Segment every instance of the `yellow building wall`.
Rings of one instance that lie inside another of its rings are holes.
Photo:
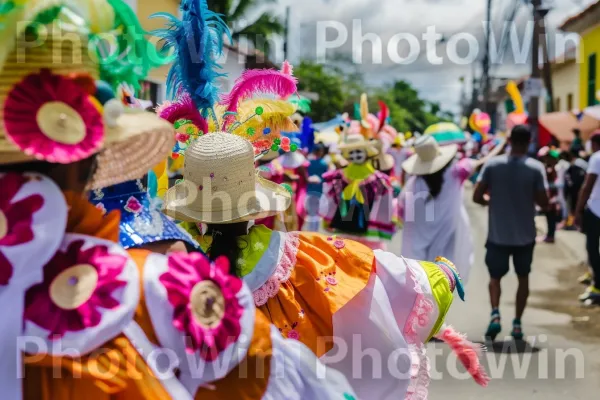
[[[152,14],[160,12],[166,12],[176,16],[179,14],[179,1],[175,0],[137,0],[137,16],[144,29],[149,32],[155,29],[164,28],[166,20],[163,18],[157,18],[151,19],[149,18]],[[169,69],[169,65],[166,65],[153,70],[148,74],[148,79],[158,83],[164,83]]]
[[[581,62],[580,67],[580,98],[580,108],[584,108],[588,106],[588,81],[589,59],[589,55],[596,53],[596,91],[600,89],[600,23],[583,33],[580,45],[580,57]]]
[[[556,109],[553,111],[571,111],[574,109],[579,109],[580,95],[580,81],[579,77],[580,73],[580,65],[576,63],[577,62],[573,60],[566,63],[555,66],[552,71],[553,96],[555,100],[555,108],[558,99],[560,104],[560,109]],[[572,103],[570,110],[568,106],[568,99],[570,94],[572,97]]]

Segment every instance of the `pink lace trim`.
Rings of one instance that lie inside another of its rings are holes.
[[[283,254],[272,276],[259,288],[253,292],[255,305],[258,307],[263,306],[270,298],[274,298],[278,294],[281,284],[288,281],[296,264],[298,247],[300,242],[298,233],[287,233],[286,236],[284,245]]]
[[[425,346],[419,337],[419,328],[424,328],[428,326],[429,322],[429,317],[434,309],[434,305],[431,300],[426,298],[416,276],[405,260],[406,266],[410,276],[415,283],[414,291],[418,292],[414,307],[410,313],[404,329],[405,337],[408,343],[412,361],[411,370],[411,380],[407,391],[406,400],[426,400],[428,397],[428,388],[430,380],[430,369],[429,360],[426,354]]]

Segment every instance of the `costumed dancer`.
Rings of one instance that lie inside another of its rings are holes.
[[[247,228],[250,221],[279,213],[288,208],[292,200],[290,195],[284,188],[260,177],[255,170],[255,155],[263,153],[262,144],[228,132],[227,125],[218,131],[203,135],[190,143],[185,153],[184,179],[169,190],[165,196],[164,213],[178,220],[207,224],[207,234],[198,238],[212,260],[225,256],[229,261],[230,273],[242,278],[252,292],[255,305],[284,336],[305,343],[326,365],[335,365],[348,379],[359,397],[371,397],[384,400],[405,397],[425,399],[428,367],[424,343],[436,335],[450,344],[478,382],[485,385],[488,380],[477,358],[479,348],[451,329],[442,324],[453,298],[452,293],[456,287],[462,297],[462,285],[453,264],[443,258],[432,264],[409,260],[385,252],[375,251],[356,242],[309,233],[288,233],[272,231],[262,225]],[[281,72],[264,71],[241,75],[230,94],[222,97],[227,115],[212,117],[235,124],[234,113],[240,101],[253,93],[240,89],[250,86],[268,88],[290,95],[296,91],[294,78]],[[366,347],[377,349],[382,354],[411,353],[411,359],[394,358],[392,370],[385,368],[381,379],[353,374],[354,356],[335,357],[335,346],[351,345],[358,336]],[[211,112],[214,103],[204,94],[197,104],[200,113]],[[183,77],[182,87],[185,91],[195,88]],[[171,43],[177,54],[188,46]],[[398,370],[412,378],[398,379]]]
[[[404,225],[402,236],[402,253],[408,257],[423,259],[434,259],[439,254],[449,255],[456,261],[461,277],[467,282],[474,258],[473,245],[468,214],[463,201],[464,183],[474,172],[490,158],[498,154],[503,149],[504,144],[500,145],[486,157],[478,161],[465,158],[456,162],[458,146],[454,144],[442,146],[430,135],[424,135],[416,140],[414,147],[415,154],[403,163],[402,168],[410,176],[400,195],[398,205],[401,219]]]
[[[341,142],[339,149],[342,155],[349,163],[348,167],[328,173],[324,177],[323,195],[321,203],[321,214],[327,229],[332,232],[358,241],[374,249],[385,249],[386,241],[390,241],[396,230],[396,225],[392,222],[393,214],[393,197],[394,193],[389,176],[377,170],[374,166],[372,160],[380,156],[378,149],[382,146],[377,140],[371,139],[372,132],[367,122],[362,120],[363,134],[346,134],[342,132]],[[368,114],[366,95],[361,97],[361,108],[365,119]]]
[[[3,45],[0,51],[0,106],[2,121],[0,125],[0,214],[5,222],[0,245],[0,303],[5,305],[2,314],[0,381],[3,399],[61,400],[86,398],[92,400],[177,398],[177,386],[157,378],[157,370],[146,360],[140,346],[151,343],[134,316],[140,298],[138,268],[132,257],[118,244],[119,212],[104,215],[86,200],[85,188],[99,188],[138,178],[164,158],[173,143],[173,127],[150,113],[125,108],[108,83],[98,80],[101,76],[112,81],[123,71],[113,64],[99,64],[92,56],[88,41],[117,28],[123,36],[117,51],[130,50],[125,39],[135,27],[130,18],[133,13],[122,1],[98,1],[73,5],[69,2],[21,2],[3,10],[1,33]],[[24,63],[20,52],[37,29],[49,34],[43,42],[29,51]],[[73,51],[82,56],[76,60],[72,58]],[[104,374],[108,367],[115,374]],[[24,369],[24,377],[16,376]],[[58,378],[56,366],[61,368]]]
[[[0,214],[5,222],[0,244],[0,303],[7,305],[2,314],[0,381],[3,400],[61,400],[170,399],[183,400],[231,397],[245,399],[314,398],[341,400],[355,397],[343,376],[318,364],[313,354],[299,343],[283,339],[254,308],[249,290],[239,279],[227,275],[227,260],[218,260],[212,265],[201,254],[172,253],[169,257],[137,249],[126,252],[119,244],[119,212],[105,215],[85,199],[86,188],[96,189],[139,177],[166,156],[174,144],[173,126],[150,113],[118,107],[119,101],[109,95],[101,99],[90,92],[97,86],[98,64],[89,57],[87,40],[90,30],[84,21],[95,22],[94,16],[107,16],[126,4],[95,1],[95,14],[86,14],[84,8],[72,8],[66,3],[58,10],[26,3],[16,13],[3,16],[5,24],[26,15],[29,22],[44,14],[44,21],[56,23],[44,43],[31,49],[31,56],[37,63],[21,62],[16,49],[25,44],[25,25],[0,51],[0,109],[3,115],[0,130]],[[58,49],[64,54],[77,50],[83,56],[79,62],[62,62],[53,57]],[[158,365],[155,354],[168,350],[178,358],[169,365]],[[190,5],[196,15],[205,15],[203,10]],[[327,380],[319,380],[316,372],[325,373]],[[102,26],[95,34],[105,32],[108,27]],[[199,366],[205,373],[193,375]],[[278,378],[284,368],[286,379]]]

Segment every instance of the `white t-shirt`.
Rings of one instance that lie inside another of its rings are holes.
[[[598,175],[598,180],[597,178],[589,199],[587,205],[592,212],[597,216],[600,217],[600,151],[593,154],[590,159],[589,164],[587,171],[588,174],[593,174]]]

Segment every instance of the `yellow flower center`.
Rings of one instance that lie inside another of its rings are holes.
[[[213,282],[208,280],[197,283],[192,289],[190,296],[191,309],[194,320],[202,326],[206,328],[214,328],[222,319],[225,312],[225,300],[219,287]]]
[[[52,101],[44,104],[38,111],[36,117],[36,121],[42,133],[53,141],[65,144],[72,145],[80,143],[86,137],[86,128],[85,123],[77,111],[65,103],[57,101]]]
[[[8,231],[8,223],[7,219],[5,215],[1,210],[0,213],[0,239],[2,239],[7,235]]]
[[[99,279],[97,270],[92,266],[88,264],[79,264],[68,268],[59,274],[52,282],[49,289],[50,299],[59,307],[66,310],[72,310],[78,308],[89,300],[92,296],[96,288]]]

